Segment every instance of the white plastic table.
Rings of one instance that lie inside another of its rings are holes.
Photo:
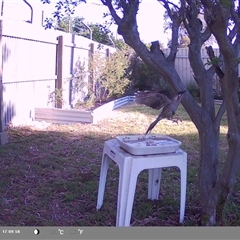
[[[130,223],[134,198],[138,176],[140,172],[146,169],[149,169],[148,182],[148,199],[154,200],[159,198],[159,193],[162,167],[177,167],[180,169],[181,177],[181,187],[180,210],[180,223],[182,223],[184,219],[186,195],[187,169],[187,153],[180,149],[175,153],[161,154],[157,155],[135,156],[128,153],[125,150],[121,149],[116,139],[105,141],[104,146],[100,175],[97,205],[97,209],[102,208],[109,161],[113,161],[116,162],[119,168],[119,181],[118,194],[117,209],[116,226],[130,226]]]

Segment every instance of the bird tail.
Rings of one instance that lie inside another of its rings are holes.
[[[162,117],[158,117],[155,121],[150,124],[145,134],[146,135],[153,129],[160,120],[162,120]]]

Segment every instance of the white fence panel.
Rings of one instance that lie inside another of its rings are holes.
[[[36,107],[53,107],[53,104],[50,102],[49,95],[55,91],[57,78],[57,65],[59,54],[57,51],[58,41],[58,36],[63,36],[64,41],[63,54],[63,80],[62,82],[64,107],[70,107],[73,100],[71,80],[78,67],[79,62],[85,66],[86,75],[84,81],[88,84],[89,76],[89,71],[88,67],[91,48],[91,44],[94,44],[95,51],[100,51],[96,49],[99,43],[80,36],[75,36],[71,34],[53,30],[45,30],[41,27],[24,22],[18,22],[5,19],[2,21],[3,27],[3,39],[2,44],[3,56],[3,86],[4,90],[3,97],[3,117],[4,119],[3,126],[13,121],[31,121],[34,117],[34,113],[33,109]],[[107,55],[107,49],[111,52],[116,51],[113,48],[102,45],[101,53]]]

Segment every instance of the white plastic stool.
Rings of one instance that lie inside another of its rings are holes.
[[[160,186],[161,174],[161,168],[166,167],[171,167],[175,166],[180,169],[181,177],[181,188],[180,211],[180,223],[182,223],[184,219],[185,208],[187,173],[187,153],[180,149],[175,153],[141,156],[134,156],[121,149],[116,139],[105,141],[104,147],[100,175],[97,205],[97,209],[100,209],[103,203],[103,200],[108,169],[109,161],[112,160],[118,164],[119,168],[119,179],[118,196],[117,209],[116,226],[130,226],[131,217],[134,198],[136,188],[137,178],[140,172],[146,169],[149,169],[148,182],[148,199],[155,200],[153,199],[158,199]]]

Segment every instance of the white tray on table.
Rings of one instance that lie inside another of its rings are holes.
[[[154,135],[150,134],[148,135],[129,135],[117,136],[116,138],[118,141],[121,148],[133,155],[147,155],[156,154],[171,153],[176,152],[181,144],[181,142],[177,140],[167,136],[163,135]]]

